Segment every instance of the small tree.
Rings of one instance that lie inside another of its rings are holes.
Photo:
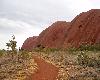
[[[11,48],[12,56],[13,59],[13,54],[17,53],[16,52],[16,45],[17,47],[16,43],[17,43],[15,40],[15,36],[13,34],[12,39],[13,40],[9,40],[9,43],[6,43],[6,45],[8,48],[7,49]]]
[[[10,42],[11,46],[10,46],[13,52],[17,51],[16,50],[16,44],[17,42],[15,40],[15,36],[13,34],[12,39],[11,41],[10,39]]]
[[[8,51],[10,47],[10,43],[6,43],[6,44]]]

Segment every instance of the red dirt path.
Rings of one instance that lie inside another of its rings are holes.
[[[35,56],[33,57],[38,66],[38,71],[34,74],[32,76],[32,80],[56,80],[56,78],[58,74],[58,68],[53,65],[49,63],[45,62],[46,61],[42,59]]]

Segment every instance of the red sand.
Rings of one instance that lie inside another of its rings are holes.
[[[58,68],[51,64],[46,62],[42,59],[35,56],[33,57],[38,66],[38,71],[34,74],[32,76],[32,80],[56,80],[56,78],[58,74]]]

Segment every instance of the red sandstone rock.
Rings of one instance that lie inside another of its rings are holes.
[[[45,47],[56,48],[60,48],[64,45],[62,45],[67,35],[67,31],[70,25],[70,23],[65,21],[58,21],[54,23],[48,28],[41,33],[38,38],[38,46],[40,44],[44,46]]]
[[[28,43],[26,39],[26,42],[22,45],[25,45],[23,46],[25,47],[21,46],[26,49],[31,49],[35,46],[36,47],[38,45],[43,45],[44,47],[55,48],[61,48],[65,47],[66,48],[71,46],[74,47],[78,47],[82,44],[91,44],[100,43],[100,9],[92,9],[92,10],[85,12],[84,12],[80,14],[76,17],[70,22],[62,21],[58,21],[54,23],[49,27],[40,33],[39,37],[34,40],[35,39],[30,40],[32,39],[28,39]]]
[[[32,36],[34,37],[30,37],[26,39],[22,46],[22,49],[28,50],[32,50],[37,40],[37,36]]]
[[[66,43],[64,45],[65,47],[70,46],[78,47],[82,44],[89,44],[100,43],[100,9],[94,9],[87,12],[83,13],[82,13],[76,17],[76,18],[71,21],[71,26],[68,32],[68,37],[67,35],[66,39],[64,43]]]

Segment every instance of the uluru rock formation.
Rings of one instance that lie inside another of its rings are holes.
[[[85,12],[82,13],[78,15],[70,22],[62,21],[58,21],[54,23],[49,27],[40,33],[40,34],[36,39],[32,38],[32,40],[30,39],[26,40],[23,45],[25,45],[21,47],[24,49],[28,49],[28,50],[33,48],[37,46],[37,45],[41,45],[45,47],[54,48],[61,48],[65,47],[63,48],[72,47],[78,47],[82,44],[91,44],[100,43],[100,9],[92,9],[92,10]]]
[[[66,37],[67,31],[70,26],[70,23],[65,21],[58,21],[54,23],[50,26],[50,27],[46,29],[39,35],[37,44],[39,45],[40,44],[44,46],[45,47],[58,48],[60,48],[64,45],[62,45]]]
[[[89,44],[100,43],[100,9],[93,9],[87,12],[82,13],[76,17],[76,18],[71,21],[71,27],[69,28],[68,35],[66,38],[65,42],[63,43],[65,43],[67,48],[68,45],[72,46],[77,47],[81,45],[82,44]]]
[[[22,46],[22,49],[29,50],[29,51],[32,50],[37,40],[37,36],[32,36],[34,37],[30,37],[25,40]]]

